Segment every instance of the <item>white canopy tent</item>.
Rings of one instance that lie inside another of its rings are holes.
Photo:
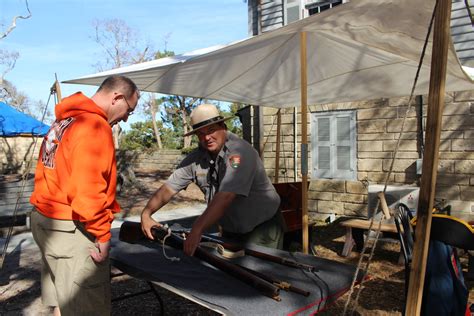
[[[412,86],[434,5],[434,0],[417,1],[415,6],[410,0],[355,0],[268,33],[224,46],[217,46],[188,53],[116,69],[65,81],[67,83],[98,85],[108,76],[114,74],[123,74],[135,81],[141,90],[158,93],[199,97],[225,101],[275,107],[291,107],[300,105],[300,48],[299,33],[307,32],[307,82],[308,104],[342,102],[409,95]],[[461,67],[452,44],[448,56],[447,91],[454,91],[474,89],[473,79]],[[415,94],[428,94],[431,53],[431,40],[427,48]]]
[[[420,0],[415,2],[408,0],[353,0],[347,3],[273,31],[239,42],[99,73],[64,82],[69,83],[99,85],[108,75],[123,74],[135,81],[140,89],[145,91],[188,96],[274,107],[302,106],[302,165],[307,159],[306,136],[306,104],[345,102],[410,95],[421,54],[436,0]],[[440,92],[431,99],[434,107],[438,107],[444,91],[474,90],[474,70],[460,65],[453,44],[449,44],[446,63],[446,80],[437,78],[440,88],[434,85],[430,89],[430,78],[433,36],[431,33],[415,91],[416,95]],[[410,290],[419,292],[411,295],[407,310],[419,310],[423,285],[424,267],[426,261],[428,233],[424,230],[418,240],[425,245],[415,247],[417,273],[411,273]],[[423,160],[425,187],[436,182],[435,163],[425,164]],[[303,164],[303,249],[307,233],[307,226],[305,234],[306,199],[306,168]],[[428,188],[422,192],[430,203],[423,203],[423,213],[430,214],[428,205],[432,205],[432,189]],[[451,0],[443,0],[438,18],[448,11]],[[427,127],[435,125],[439,141],[440,113]],[[427,146],[436,157],[439,143]],[[429,229],[429,224],[420,225]],[[431,176],[424,169],[431,171]]]
[[[65,81],[67,83],[98,85],[108,76],[121,73],[132,79],[142,91],[205,98],[216,100],[282,108],[302,106],[302,182],[306,181],[307,164],[306,105],[366,100],[410,95],[415,76],[435,5],[435,0],[421,0],[414,3],[409,0],[352,0],[352,1],[270,32],[224,46],[216,46],[176,56],[120,68]],[[448,49],[446,84],[446,91],[474,90],[474,71],[461,66],[452,43]],[[431,34],[414,95],[428,94],[430,81],[432,38]],[[303,212],[305,212],[306,185],[303,185]],[[303,63],[301,56],[302,50],[307,54]]]

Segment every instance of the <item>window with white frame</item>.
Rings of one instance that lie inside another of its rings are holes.
[[[333,112],[320,112],[311,114],[311,146],[312,168],[312,179],[321,178],[354,180],[357,178],[356,143],[356,116],[355,111],[335,111]]]
[[[286,25],[296,21],[302,18],[300,6],[301,6],[301,0],[285,0],[284,3],[284,25]]]
[[[314,1],[307,1],[307,3],[305,7],[308,11],[308,15],[311,16],[311,15],[319,13],[332,8],[345,2],[342,0],[316,0]]]

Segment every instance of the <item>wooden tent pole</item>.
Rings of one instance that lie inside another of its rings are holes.
[[[58,81],[56,79],[55,84],[55,90],[57,95],[58,101],[58,103],[61,102],[62,98],[60,85]]]
[[[51,93],[56,93],[57,97],[57,103],[61,102],[62,99],[61,94],[60,84],[57,78],[57,75],[55,74],[56,79],[51,88]]]
[[[308,172],[308,157],[307,126],[307,35],[304,31],[300,33],[300,60],[301,66],[300,70],[301,74],[301,120],[302,124],[301,135],[301,163],[302,185],[302,247],[303,253],[308,254],[308,249],[309,234],[308,229],[308,208],[307,191],[308,187],[307,184],[308,180],[307,176]]]
[[[276,149],[275,166],[274,183],[279,183],[279,172],[280,156],[280,152],[281,132],[281,109],[278,109],[277,116],[277,126],[276,145]]]
[[[406,315],[419,315],[421,310],[424,282],[429,244],[434,197],[436,184],[440,138],[444,101],[447,57],[450,33],[451,0],[438,0],[435,16],[430,79],[426,131],[426,141],[424,151],[417,217],[417,223],[415,231],[415,241],[410,273],[406,310]]]

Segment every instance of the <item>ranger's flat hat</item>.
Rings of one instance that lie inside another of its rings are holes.
[[[201,104],[192,110],[190,115],[190,119],[192,127],[192,131],[189,132],[183,135],[188,136],[193,134],[197,131],[207,126],[228,120],[234,117],[231,116],[229,117],[223,117],[219,112],[216,106],[212,104]]]

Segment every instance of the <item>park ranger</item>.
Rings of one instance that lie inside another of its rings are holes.
[[[151,227],[161,225],[152,218],[152,214],[169,202],[172,197],[180,191],[184,189],[192,182],[196,183],[204,194],[207,202],[207,208],[195,221],[190,232],[184,243],[184,252],[189,255],[193,255],[203,233],[214,224],[218,224],[221,228],[223,236],[237,242],[244,243],[249,242],[273,248],[282,248],[283,238],[283,219],[279,210],[280,198],[270,180],[266,174],[261,160],[256,151],[249,143],[228,131],[224,121],[233,117],[222,117],[215,105],[209,104],[202,104],[195,108],[191,114],[192,131],[184,136],[195,134],[199,140],[199,147],[188,155],[180,164],[163,186],[158,189],[150,199],[141,214],[142,231],[152,240]]]

